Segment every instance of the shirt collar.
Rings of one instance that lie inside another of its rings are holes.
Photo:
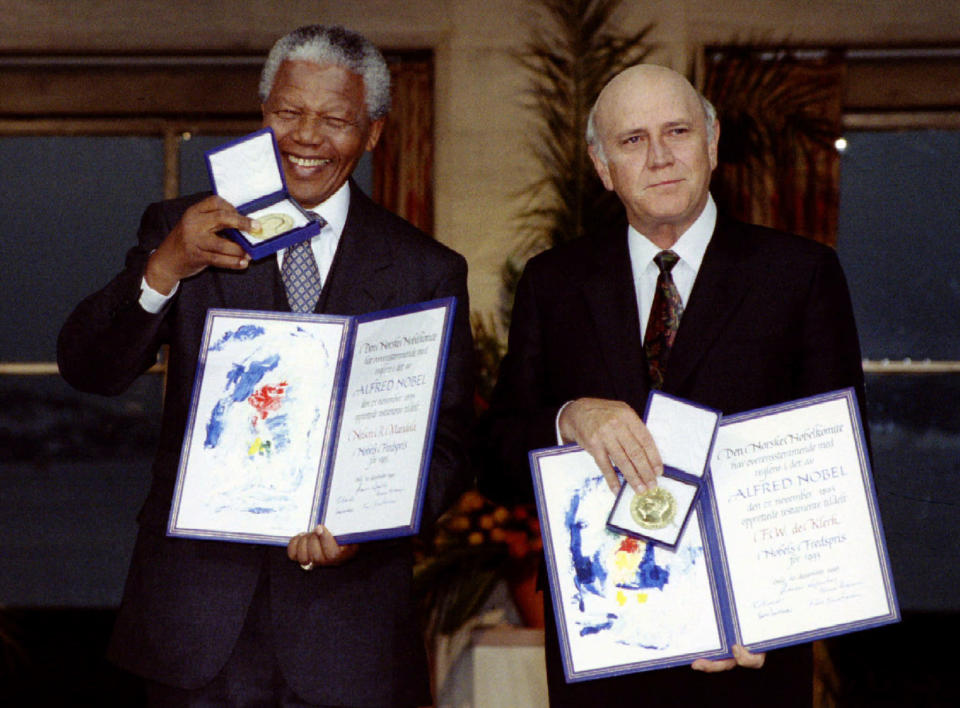
[[[337,191],[322,203],[309,210],[321,216],[328,225],[324,230],[331,229],[338,239],[346,223],[350,200],[350,188],[349,181],[345,181]]]
[[[715,228],[717,217],[717,208],[710,194],[703,210],[695,221],[671,248],[685,263],[698,272],[705,252]],[[632,225],[628,227],[628,239],[635,266],[646,267],[661,249],[636,230]]]

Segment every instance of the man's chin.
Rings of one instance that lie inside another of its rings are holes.
[[[288,183],[288,187],[290,194],[299,204],[305,208],[310,209],[326,201],[337,189],[325,185],[322,187],[318,186],[311,189],[304,189],[293,186]]]

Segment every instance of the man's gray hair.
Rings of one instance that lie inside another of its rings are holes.
[[[596,115],[599,98],[594,103],[588,115],[586,130],[586,141],[588,146],[592,147],[597,157],[603,164],[607,164],[607,158],[603,149],[602,142],[599,138],[596,128]],[[705,118],[708,143],[714,139],[715,128],[717,117],[716,109],[710,101],[701,93],[695,90],[704,112]]]
[[[322,65],[338,65],[362,77],[364,85],[365,104],[371,121],[384,117],[390,110],[390,73],[384,57],[372,43],[360,34],[339,26],[310,25],[301,27],[284,36],[275,43],[269,54],[262,70],[259,86],[259,97],[262,103],[266,101],[272,89],[277,72],[284,61],[307,61]]]

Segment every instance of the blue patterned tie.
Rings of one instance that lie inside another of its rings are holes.
[[[314,311],[322,289],[322,282],[318,267],[311,245],[311,238],[290,247],[285,251],[281,268],[281,276],[286,293],[288,302],[293,312],[309,313]],[[325,223],[321,218],[321,228]]]
[[[662,388],[666,371],[668,357],[675,338],[683,311],[682,301],[672,278],[671,271],[678,261],[680,256],[671,251],[662,251],[655,256],[654,260],[660,271],[656,285],[656,290],[649,317],[644,340],[644,346],[653,387],[657,389]]]

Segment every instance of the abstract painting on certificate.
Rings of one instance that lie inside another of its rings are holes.
[[[707,555],[699,517],[694,510],[675,551],[610,531],[606,523],[614,497],[588,452],[566,450],[565,454],[534,454],[534,477],[539,511],[543,525],[552,597],[558,621],[566,677],[569,682],[690,663],[697,657],[724,656],[729,652],[719,629],[722,609],[713,592]]]
[[[333,423],[337,371],[348,329],[343,317],[325,320],[316,316],[219,311],[210,315],[200,358],[191,417],[188,424],[171,522],[177,531],[201,538],[207,533],[217,537],[280,543],[309,528],[315,517],[322,481],[319,472]]]

